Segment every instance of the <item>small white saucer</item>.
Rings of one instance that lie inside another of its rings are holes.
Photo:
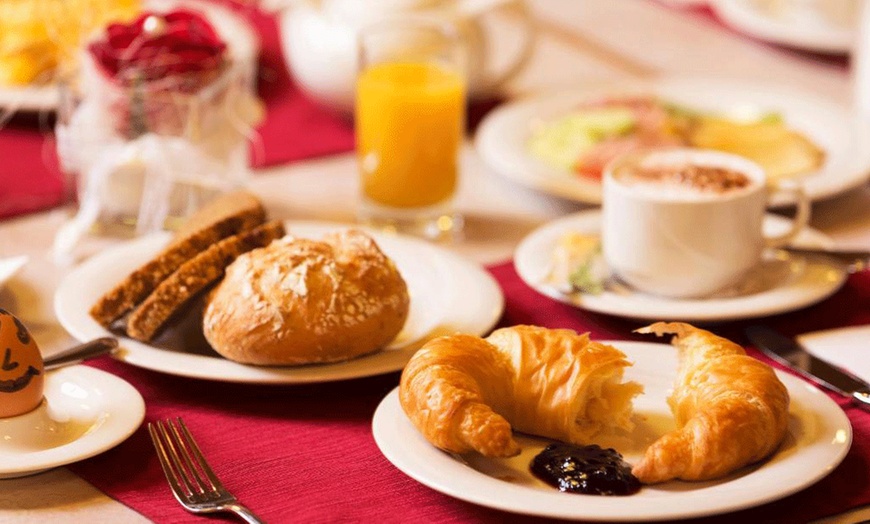
[[[857,35],[857,20],[853,20],[854,27],[839,25],[826,19],[824,14],[813,12],[804,6],[783,6],[778,13],[776,9],[767,10],[758,7],[757,3],[749,0],[719,0],[710,4],[717,14],[725,23],[746,34],[766,41],[812,52],[846,54],[850,52]]]
[[[141,425],[145,412],[144,400],[135,388],[125,381],[111,374],[86,366],[72,366],[49,372],[45,378],[44,401],[35,410],[19,416],[0,419],[0,479],[30,475],[91,457],[109,449],[128,438]]]
[[[564,294],[546,282],[553,250],[561,235],[570,231],[595,235],[600,231],[600,209],[577,213],[557,220],[536,229],[520,243],[515,253],[514,262],[517,272],[523,281],[538,292],[554,299],[586,310],[639,320],[680,320],[694,322],[717,322],[766,316],[799,309],[821,301],[836,292],[845,282],[847,275],[846,268],[827,258],[786,255],[780,251],[768,253],[762,263],[738,286],[701,299],[674,299],[650,295],[636,291],[624,285],[609,287],[599,294]],[[817,230],[805,229],[795,241],[802,245],[828,247],[831,243],[829,238]],[[781,217],[767,214],[764,224],[765,231],[772,234],[788,229],[789,221]]]

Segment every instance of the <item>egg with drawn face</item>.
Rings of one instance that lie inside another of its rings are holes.
[[[21,321],[3,309],[0,309],[0,417],[10,417],[26,413],[37,407],[42,402],[44,386],[44,369],[42,356],[35,341]]]

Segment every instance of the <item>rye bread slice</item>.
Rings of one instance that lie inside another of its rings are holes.
[[[167,278],[163,280],[127,318],[127,334],[133,338],[143,341],[150,341],[165,323],[191,299],[207,287],[223,277],[226,267],[241,254],[266,245],[286,234],[283,225],[280,221],[271,221],[252,230],[242,232],[221,240],[183,264]]]
[[[192,215],[176,233],[169,245],[148,262],[134,271],[97,301],[88,313],[106,328],[145,299],[161,282],[175,271],[184,263],[223,239],[255,227],[265,222],[266,212],[258,198],[252,194],[241,190],[217,197]]]

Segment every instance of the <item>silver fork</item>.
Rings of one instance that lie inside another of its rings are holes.
[[[148,424],[148,430],[158,455],[162,468],[176,499],[190,512],[197,513],[232,512],[251,524],[264,524],[257,516],[237,500],[222,484],[206,461],[195,441],[181,419],[177,418]]]

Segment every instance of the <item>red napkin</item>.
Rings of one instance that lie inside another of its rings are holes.
[[[0,132],[0,150],[2,157],[0,164],[0,219],[24,213],[52,207],[63,203],[66,197],[68,184],[59,169],[54,142],[47,133],[52,124],[30,115],[14,118]]]
[[[373,441],[370,425],[374,410],[383,397],[398,384],[398,372],[378,377],[318,385],[292,386],[233,385],[175,377],[138,369],[107,358],[91,364],[128,380],[144,395],[147,407],[146,421],[182,416],[228,488],[268,522],[542,522],[546,519],[516,516],[466,503],[429,489],[401,473],[382,456]],[[854,426],[854,445],[844,462],[822,481],[788,498],[738,513],[696,520],[705,523],[755,522],[782,523],[802,522],[870,502],[870,484],[863,481],[870,458],[870,414],[841,402]],[[185,512],[171,495],[143,426],[128,441],[94,458],[70,466],[72,470],[115,499],[159,522],[198,522],[197,518]],[[589,331],[598,339],[646,339],[629,335],[638,324],[605,316],[592,314],[546,299],[522,283],[510,263],[489,268],[506,294],[506,309],[499,325],[529,324]],[[820,305],[764,320],[768,324],[789,334],[835,326],[861,324],[870,321],[870,273],[852,276],[845,288]],[[715,327],[715,331],[743,342],[740,322]]]
[[[266,105],[267,115],[251,145],[251,160],[253,167],[258,168],[308,158],[352,150],[354,146],[353,125],[348,118],[332,112],[309,99],[295,86],[285,66],[280,46],[278,32],[274,18],[252,8],[230,1],[220,2],[234,10],[250,22],[261,39],[259,94]],[[0,129],[0,151],[4,160],[0,164],[0,219],[20,214],[32,212],[63,204],[73,191],[59,168],[53,136],[51,118],[41,118],[37,115],[22,115]]]

